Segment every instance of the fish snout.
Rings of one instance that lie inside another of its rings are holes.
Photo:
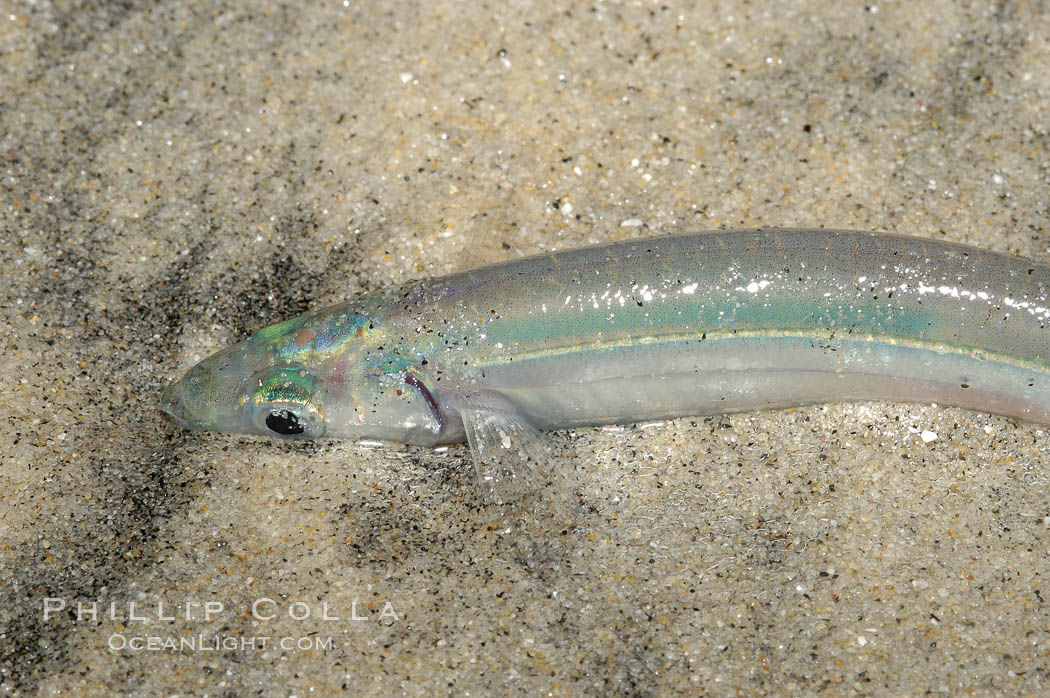
[[[161,395],[160,402],[161,408],[181,426],[185,428],[191,428],[195,424],[188,414],[182,396],[182,381],[177,381],[165,387]]]

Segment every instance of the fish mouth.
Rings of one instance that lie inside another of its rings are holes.
[[[181,382],[177,381],[164,388],[160,400],[162,410],[175,420],[179,425],[185,428],[194,428],[197,424],[188,414],[182,399]]]

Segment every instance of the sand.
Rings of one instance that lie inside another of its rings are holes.
[[[484,3],[54,2],[7,3],[0,17],[0,406],[0,579],[0,689],[23,695],[551,695],[1041,695],[1050,689],[1050,558],[1050,437],[1043,427],[941,406],[865,402],[557,433],[550,438],[577,478],[562,521],[535,519],[508,534],[477,501],[467,451],[327,441],[300,444],[180,430],[158,408],[159,390],[201,358],[258,328],[383,285],[539,252],[631,237],[729,227],[812,226],[903,232],[1049,260],[1050,180],[1050,22],[1037,3],[783,3]]]

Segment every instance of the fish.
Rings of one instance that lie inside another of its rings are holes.
[[[1050,264],[951,242],[895,234],[823,229],[748,229],[641,238],[549,253],[383,289],[275,324],[201,361],[162,392],[161,406],[181,427],[297,440],[327,437],[398,442],[430,447],[467,441],[479,477],[493,483],[526,478],[545,445],[542,431],[788,407],[832,401],[883,401],[954,406],[1040,424],[1050,423]]]

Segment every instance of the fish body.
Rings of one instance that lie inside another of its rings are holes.
[[[274,325],[198,364],[163,393],[164,409],[185,427],[296,438],[336,437],[389,440],[430,446],[468,440],[476,455],[541,430],[782,407],[827,401],[870,400],[938,402],[1050,425],[1050,265],[953,243],[896,235],[847,231],[762,229],[726,231],[637,239],[537,256],[382,290]]]

